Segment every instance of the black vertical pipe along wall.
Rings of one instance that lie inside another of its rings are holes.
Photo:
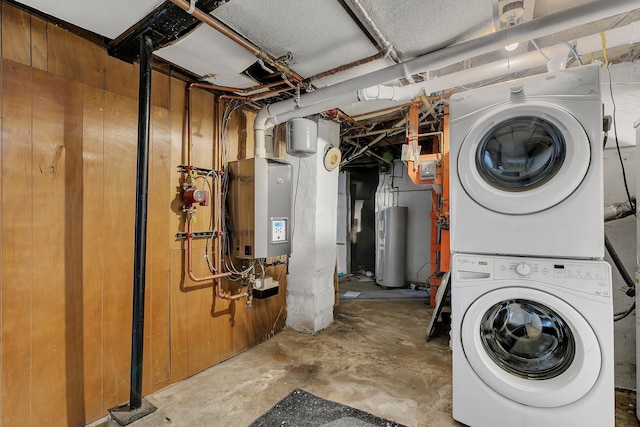
[[[142,380],[145,284],[146,253],[147,217],[148,183],[150,114],[152,63],[153,46],[151,38],[143,35],[140,39],[140,61],[138,129],[137,171],[134,258],[133,302],[132,333],[131,369],[130,380],[130,396],[129,405],[132,410],[140,408],[142,403]]]

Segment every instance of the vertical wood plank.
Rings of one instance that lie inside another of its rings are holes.
[[[243,110],[246,117],[245,121],[246,131],[246,135],[245,142],[246,146],[245,151],[247,158],[251,158],[255,156],[255,141],[253,129],[253,124],[255,120],[256,113],[250,110]]]
[[[134,232],[137,134],[137,103],[135,99],[107,93],[105,100],[104,159],[105,190],[104,195],[104,275],[105,279],[104,294],[104,391],[104,405],[106,409],[128,401],[130,366]]]
[[[103,404],[103,303],[104,281],[103,275],[104,253],[103,216],[104,184],[103,145],[105,93],[101,90],[85,86],[83,96],[83,218],[82,229],[83,249],[82,253],[83,273],[83,339],[84,371],[83,375],[84,393],[84,411],[88,422],[101,417],[107,409]]]
[[[82,63],[82,73],[83,81],[86,85],[101,89],[104,88],[104,59],[106,55],[105,49],[87,40],[82,40],[82,53],[81,57]]]
[[[80,84],[37,70],[33,74],[33,197],[34,203],[33,232],[38,244],[33,248],[35,257],[33,273],[32,316],[32,374],[34,381],[32,392],[32,422],[35,426],[61,422],[67,425],[78,425],[84,422],[83,404],[78,397],[82,395],[82,272],[81,268],[82,196],[82,89]]]
[[[188,365],[187,313],[187,298],[184,290],[184,251],[179,249],[170,250],[170,317],[171,373],[171,381],[176,382],[186,378],[189,374]]]
[[[105,89],[109,92],[132,98],[137,99],[138,93],[139,67],[137,63],[132,65],[108,55],[104,56],[104,75]]]
[[[213,149],[214,143],[214,96],[210,93],[206,91],[196,89],[192,91],[192,158],[193,166],[210,169],[214,167],[214,153]],[[193,227],[193,231],[205,231],[211,229],[211,211],[213,204],[208,207],[196,207],[197,222]],[[203,239],[193,241],[194,247],[204,247],[207,242]],[[203,180],[198,180],[197,184],[201,185]]]
[[[0,5],[0,58],[3,56],[1,56],[2,54],[2,8]]]
[[[170,224],[171,239],[169,256],[170,260],[169,291],[170,295],[170,309],[171,381],[175,382],[187,377],[188,373],[187,360],[188,351],[187,336],[187,304],[186,293],[183,292],[184,268],[183,262],[184,256],[184,242],[173,238],[177,232],[184,232],[183,214],[181,209],[182,201],[179,192],[181,174],[177,174],[177,166],[185,163],[184,148],[186,87],[183,82],[171,77],[170,86],[171,140],[171,182],[170,195],[171,199]]]
[[[218,320],[211,315],[213,302],[213,282],[204,282],[198,285],[187,279],[186,283],[187,293],[187,317],[188,361],[189,375],[194,374],[210,366],[219,360],[220,344],[218,338]],[[214,116],[214,96],[206,91],[198,90],[192,90],[192,151],[193,165],[202,168],[213,168]],[[206,240],[194,241],[193,257],[194,263],[193,267],[195,275],[202,277],[211,274],[204,259]],[[211,207],[198,207],[196,211],[198,222],[193,226],[194,231],[203,231],[211,229]],[[202,181],[197,182],[200,186]]]
[[[47,22],[35,16],[31,16],[31,39],[32,47],[31,45],[32,64],[33,68],[45,71],[47,70],[47,54],[48,50],[47,43]]]
[[[146,375],[150,384],[149,392],[158,390],[169,385],[171,378],[170,366],[169,313],[169,242],[171,237],[170,218],[167,211],[171,201],[171,184],[176,175],[171,168],[171,123],[169,111],[163,108],[152,107],[152,145],[149,186],[148,259],[147,264],[151,267],[148,282],[150,305],[149,315],[145,317],[149,320],[148,324],[150,329],[150,344],[147,358],[150,375]]]
[[[31,39],[30,16],[29,14],[16,7],[3,2],[2,5],[2,38],[1,36],[3,58],[25,65],[31,65]]]
[[[2,60],[2,101],[3,119],[2,138],[3,196],[2,251],[2,352],[1,401],[2,407],[0,424],[6,427],[29,425],[31,400],[31,335],[32,255],[32,167],[31,112],[32,74],[31,69],[16,63]]]
[[[248,158],[247,151],[247,118],[244,110],[238,109],[233,113],[230,128],[232,128],[236,131],[234,132],[237,143],[238,150],[237,159],[239,160]]]
[[[184,215],[182,211],[182,207],[183,203],[180,194],[180,189],[182,174],[177,172],[177,167],[186,163],[186,144],[185,140],[186,128],[186,83],[171,77],[170,86],[171,139],[171,168],[172,174],[171,201],[171,230],[172,236],[179,232],[184,232]],[[183,242],[176,239],[172,239],[170,249],[183,249]],[[177,285],[173,281],[170,283]]]
[[[3,366],[2,343],[3,331],[2,314],[3,300],[2,296],[3,276],[2,272],[3,270],[3,246],[1,242],[3,241],[3,204],[0,208],[0,424],[2,420],[2,378]],[[0,202],[4,202],[3,195],[3,155],[2,157],[3,149],[3,144],[2,97],[2,65],[0,61]]]
[[[153,71],[152,78],[152,105],[167,109],[169,108],[169,97],[170,89],[169,91],[170,81],[169,77],[165,74],[155,71]]]
[[[80,37],[55,25],[50,25],[48,29],[48,69],[50,73],[65,77],[75,81],[82,81],[82,53],[82,42]]]

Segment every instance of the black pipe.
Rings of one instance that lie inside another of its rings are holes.
[[[145,281],[146,256],[147,214],[148,184],[150,115],[152,62],[153,46],[151,38],[143,35],[140,39],[140,67],[139,90],[137,167],[136,192],[135,239],[134,252],[133,308],[132,335],[132,343],[129,405],[131,410],[139,409],[142,404],[142,368],[143,360]]]
[[[611,258],[619,272],[625,283],[630,289],[635,289],[635,283],[626,269],[623,262],[622,262],[606,233],[604,234],[605,241],[605,246]]]

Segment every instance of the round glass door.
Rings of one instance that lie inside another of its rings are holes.
[[[505,191],[525,191],[541,186],[555,176],[560,169],[564,161],[566,152],[563,134],[555,125],[543,119],[536,117],[524,116],[513,118],[500,122],[487,132],[478,146],[476,152],[476,165],[480,175],[488,184]]]
[[[575,402],[590,391],[600,375],[602,360],[600,345],[593,329],[577,310],[558,297],[533,287],[515,282],[512,287],[501,288],[485,293],[473,302],[466,311],[462,319],[460,334],[464,354],[473,370],[484,383],[506,398],[525,405],[536,407],[559,407]]]
[[[562,202],[578,188],[584,179],[589,168],[591,157],[591,146],[587,133],[574,116],[556,105],[539,102],[530,101],[520,104],[509,103],[492,109],[489,113],[478,119],[463,140],[457,159],[458,178],[465,192],[478,204],[492,211],[511,215],[530,214],[546,210]]]
[[[566,321],[552,309],[534,301],[514,299],[499,302],[491,307],[482,318],[480,333],[483,346],[490,358],[501,368],[507,372],[525,379],[543,380],[553,378],[565,372],[574,360],[575,352],[575,341],[573,334]]]

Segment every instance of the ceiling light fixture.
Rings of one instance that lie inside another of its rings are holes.
[[[500,21],[504,23],[507,27],[511,27],[517,25],[523,21],[524,11],[524,0],[515,0],[515,1],[504,4],[500,12]],[[505,46],[505,50],[511,52],[515,50],[519,45],[518,41]]]
[[[520,43],[516,42],[505,46],[504,49],[508,51],[509,52],[511,52],[518,48],[519,44]]]
[[[524,0],[517,0],[512,2],[511,2],[504,5],[500,13],[500,21],[506,24],[507,27],[511,27],[521,23],[524,15]]]

